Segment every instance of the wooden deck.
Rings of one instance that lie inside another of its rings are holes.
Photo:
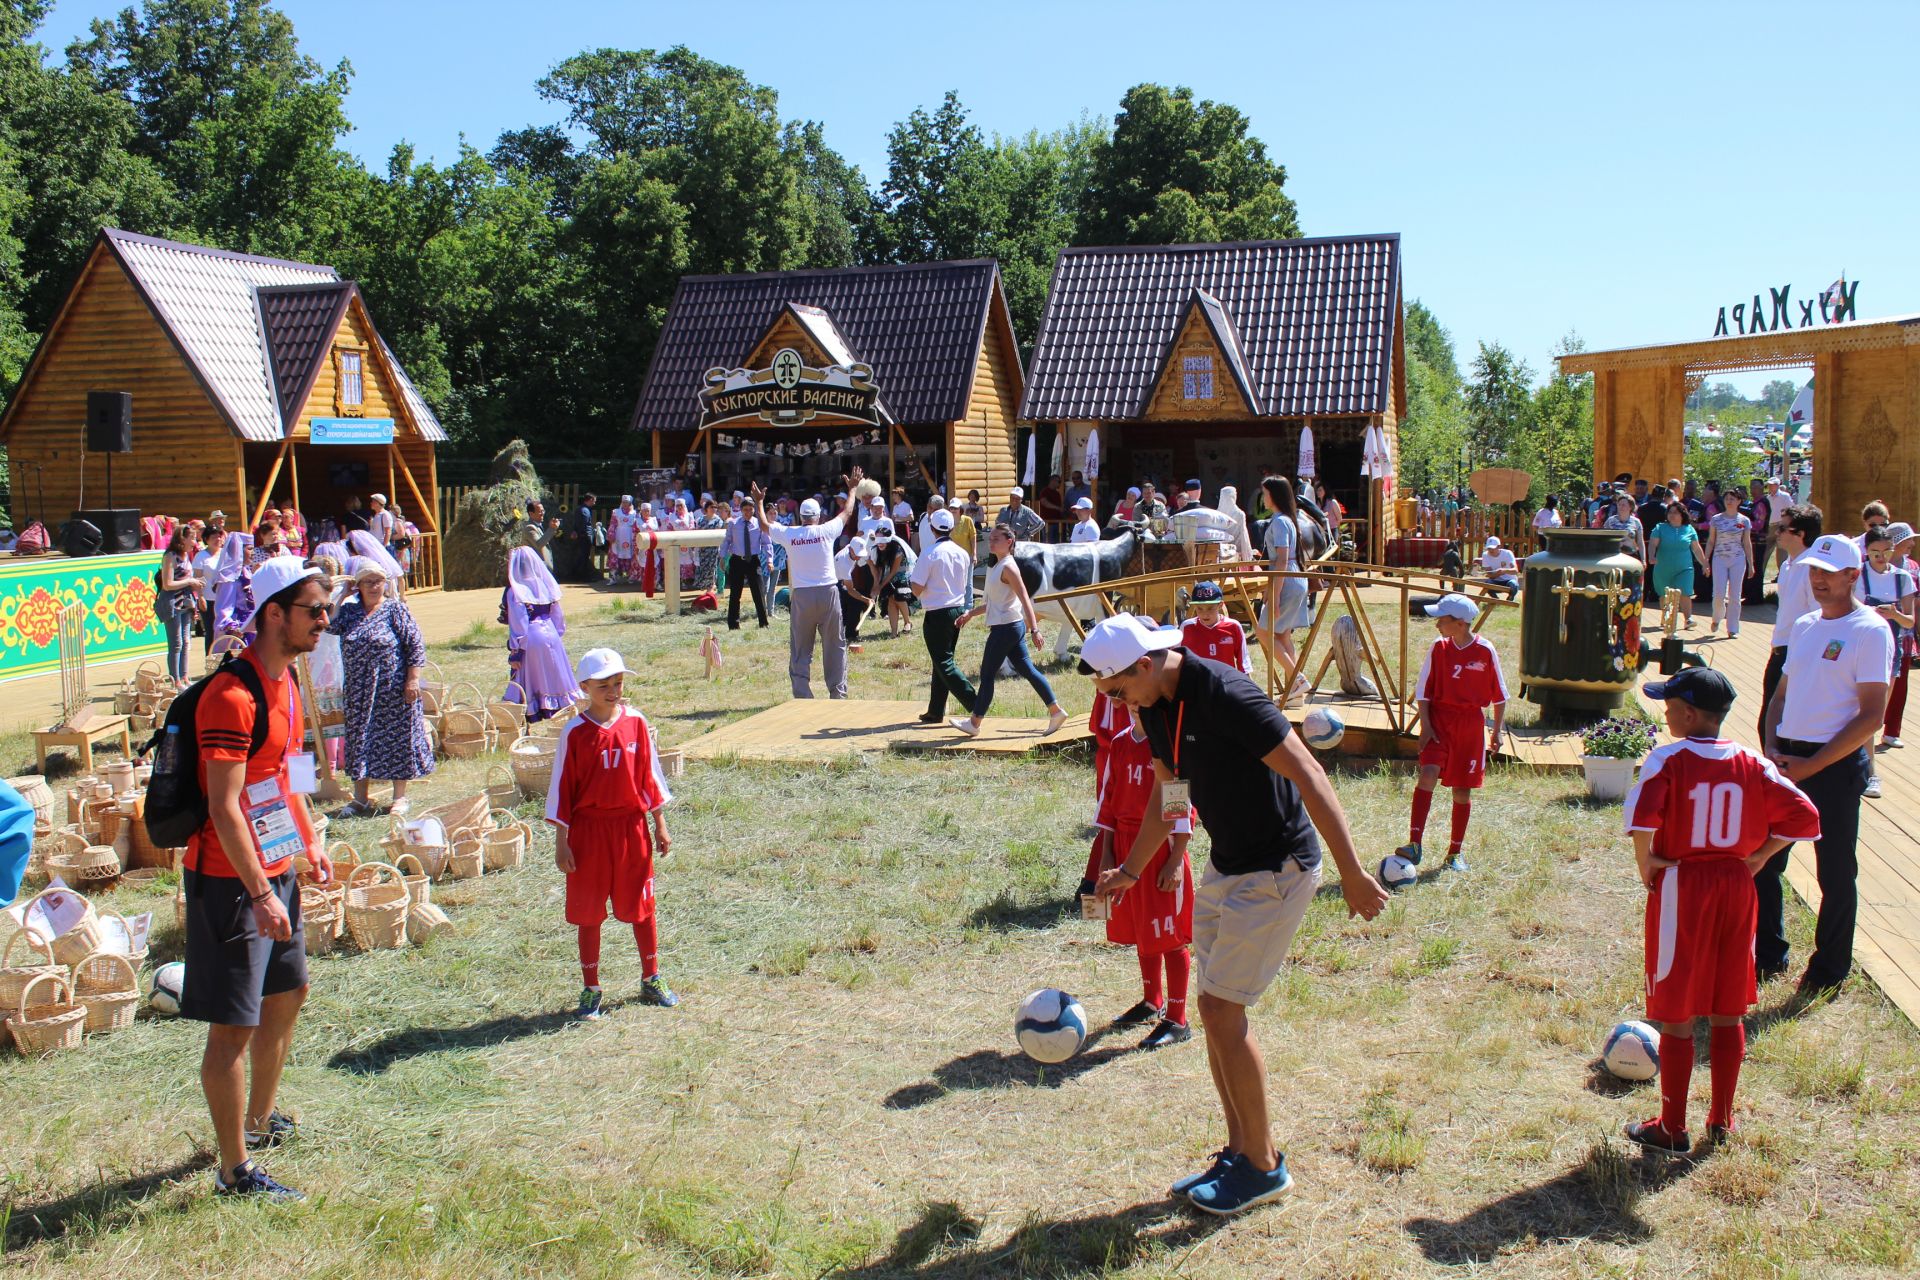
[[[892,750],[943,753],[1024,754],[1040,748],[1055,748],[1091,737],[1084,717],[1073,717],[1053,736],[1044,734],[1046,720],[988,716],[978,737],[968,738],[946,724],[930,726],[917,722],[926,705],[920,701],[842,700],[791,700],[686,742],[682,749],[689,760],[707,760],[722,756],[757,762],[814,762],[837,755]]]
[[[1883,798],[1863,800],[1858,853],[1859,910],[1855,946],[1855,960],[1911,1019],[1920,1024],[1920,746],[1876,754]],[[1733,739],[1758,749],[1764,672],[1770,651],[1773,605],[1748,609],[1738,638],[1703,640],[1705,612],[1701,605],[1695,627],[1680,634],[1708,663],[1728,676],[1740,694],[1726,726]],[[1820,902],[1812,846],[1804,843],[1794,846],[1788,877],[1794,889],[1813,908]]]

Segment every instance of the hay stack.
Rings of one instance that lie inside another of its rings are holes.
[[[490,471],[491,486],[463,494],[443,542],[445,587],[451,591],[504,586],[510,549],[519,544],[528,504],[540,497],[540,484],[523,441],[515,439],[495,454]]]

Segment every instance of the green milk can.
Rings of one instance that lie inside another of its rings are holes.
[[[1635,687],[1641,659],[1640,632],[1644,564],[1621,549],[1621,534],[1615,531],[1560,528],[1540,531],[1546,545],[1524,563],[1520,660],[1521,696],[1538,704],[1545,716],[1587,720],[1614,710]]]

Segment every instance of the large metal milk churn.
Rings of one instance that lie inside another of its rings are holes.
[[[1520,662],[1521,695],[1537,703],[1545,714],[1584,719],[1611,711],[1634,689],[1641,659],[1640,630],[1644,565],[1621,550],[1621,535],[1616,530],[1542,529],[1545,547],[1527,559],[1524,566]]]

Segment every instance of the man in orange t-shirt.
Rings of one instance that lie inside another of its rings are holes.
[[[186,905],[186,969],[181,1014],[210,1024],[200,1073],[220,1148],[215,1190],[222,1194],[280,1200],[302,1198],[252,1164],[247,1152],[278,1145],[292,1135],[294,1125],[273,1104],[308,980],[293,858],[306,856],[324,882],[332,868],[314,838],[304,793],[314,790],[314,761],[308,753],[293,660],[314,648],[328,627],[330,604],[323,578],[293,557],[274,557],[253,574],[255,640],[236,660],[208,679],[195,710],[201,777],[210,817],[187,845],[183,883]],[[256,721],[265,714],[266,731],[256,738]],[[244,678],[236,664],[245,664],[253,678]]]

